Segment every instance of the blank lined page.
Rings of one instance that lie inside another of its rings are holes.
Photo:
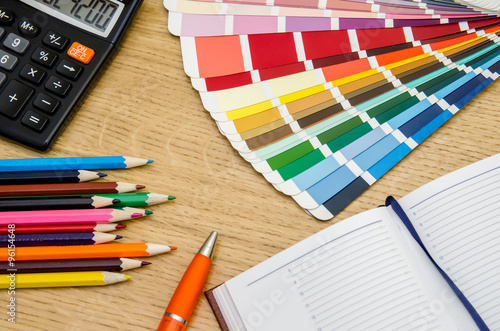
[[[450,174],[404,197],[400,203],[412,221],[420,237],[438,265],[444,270],[469,300],[491,330],[500,330],[500,156],[495,156]]]
[[[365,213],[335,225],[277,255],[227,282],[226,286],[247,330],[402,330],[441,329],[440,321],[429,308],[429,301],[398,247],[392,239],[389,231],[376,210],[371,210],[372,217]]]

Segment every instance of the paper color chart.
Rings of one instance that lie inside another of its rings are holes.
[[[204,0],[163,0],[168,13],[168,30],[180,38],[184,68],[205,107],[234,148],[275,188],[292,199],[309,214],[320,220],[329,220],[366,190],[485,88],[500,76],[500,5],[492,0]]]

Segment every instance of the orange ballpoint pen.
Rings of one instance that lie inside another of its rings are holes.
[[[212,232],[191,262],[183,276],[170,301],[159,325],[156,331],[180,331],[184,330],[201,293],[209,271],[212,260],[211,259],[217,238],[217,232]]]

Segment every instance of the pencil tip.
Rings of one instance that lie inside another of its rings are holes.
[[[115,240],[122,239],[123,237],[119,235],[116,235]]]
[[[149,215],[153,214],[153,211],[147,210],[145,210],[145,215]]]
[[[143,189],[147,186],[143,185],[136,185],[136,189],[140,190],[138,189]]]
[[[121,202],[121,200],[117,199],[113,199],[112,202],[112,204],[117,204]]]
[[[126,225],[122,224],[117,224],[115,228],[117,229],[121,229],[126,227]]]
[[[98,173],[96,174],[100,177],[105,177],[108,175],[103,173],[102,173]]]
[[[171,250],[175,250],[178,248],[175,246],[169,246]]]
[[[142,266],[153,264],[151,262],[143,261],[141,262],[141,266]]]
[[[174,196],[170,196],[169,195],[168,200],[173,200],[177,198]]]
[[[125,279],[126,278],[128,280],[132,279],[131,278],[131,276],[129,275],[125,275],[127,274],[123,275]]]
[[[153,160],[149,160],[148,159],[147,164],[152,163],[155,161]]]

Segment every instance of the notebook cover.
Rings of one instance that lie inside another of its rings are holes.
[[[204,292],[205,296],[207,299],[211,307],[220,326],[223,331],[229,331],[229,329],[224,319],[220,309],[217,303],[213,293],[213,289],[214,290],[221,285],[217,286]]]

